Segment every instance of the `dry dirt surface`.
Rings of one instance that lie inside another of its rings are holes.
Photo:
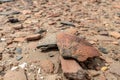
[[[120,0],[0,0],[0,80],[120,80]]]

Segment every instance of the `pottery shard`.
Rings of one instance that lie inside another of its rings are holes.
[[[27,80],[26,76],[23,70],[18,70],[20,71],[9,71],[5,74],[4,79],[5,80]]]
[[[59,33],[57,36],[57,45],[60,51],[61,55],[65,58],[73,58],[78,60],[79,61],[84,61],[89,58],[97,56],[100,56],[101,55],[97,49],[95,48],[89,43],[83,39],[76,37],[76,36],[64,33]]]
[[[89,80],[88,77],[88,76],[85,70],[82,69],[78,63],[74,60],[68,60],[61,57],[60,58],[61,63],[63,74],[64,72],[65,77],[69,79],[69,80],[73,79],[71,80]]]
[[[26,40],[29,41],[37,40],[41,38],[41,35],[39,34],[32,34],[34,35],[30,35],[26,37]]]

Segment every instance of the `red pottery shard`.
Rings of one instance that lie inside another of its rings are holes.
[[[62,32],[58,34],[57,37],[57,45],[60,51],[60,54],[65,58],[73,58],[78,60],[79,61],[83,61],[87,60],[87,59],[92,57],[99,56],[101,55],[97,49],[95,48],[89,43],[85,40],[75,36],[76,35],[65,34],[67,33]]]

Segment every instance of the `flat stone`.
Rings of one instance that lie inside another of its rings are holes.
[[[88,79],[87,79],[87,75],[86,71],[84,71],[76,61],[71,59],[72,60],[63,59],[65,58],[60,57],[61,64],[62,70],[66,78],[70,79],[68,80],[90,80]]]
[[[11,71],[7,71],[4,77],[4,80],[27,80],[27,78],[24,71],[23,70],[15,71],[16,70],[13,71],[9,70]]]
[[[22,29],[23,28],[22,24],[14,24],[13,28],[16,30]]]
[[[20,54],[22,53],[22,48],[17,47],[15,50],[15,53]]]
[[[24,42],[25,40],[25,38],[14,38],[14,40],[12,41],[17,42]]]
[[[119,39],[120,37],[120,33],[113,31],[111,31],[110,33],[109,31],[109,35],[115,37],[113,38]]]
[[[88,59],[88,58],[97,57],[95,56],[100,56],[101,55],[97,49],[95,48],[89,43],[85,40],[80,38],[73,35],[67,34],[63,32],[62,32],[58,34],[57,37],[57,45],[60,51],[60,54],[65,58],[73,58],[78,60],[79,61],[84,61]]]
[[[16,60],[18,61],[22,59],[23,57],[21,55],[17,55],[19,56],[16,56]]]
[[[31,41],[38,40],[42,37],[41,36],[40,34],[32,34],[34,35],[30,35],[25,38],[27,41]]]
[[[46,38],[41,39],[37,47],[38,48],[42,49],[40,50],[43,51],[44,51],[51,48],[57,48],[56,35],[56,33],[49,33],[44,37]]]

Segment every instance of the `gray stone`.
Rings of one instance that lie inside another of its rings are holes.
[[[45,38],[44,38],[40,41],[38,46],[36,47],[39,48],[42,50],[40,51],[44,51],[51,48],[57,48],[56,37],[56,33],[51,33],[47,34]]]
[[[19,56],[16,56],[16,60],[18,61],[22,59],[23,58],[20,54]]]

